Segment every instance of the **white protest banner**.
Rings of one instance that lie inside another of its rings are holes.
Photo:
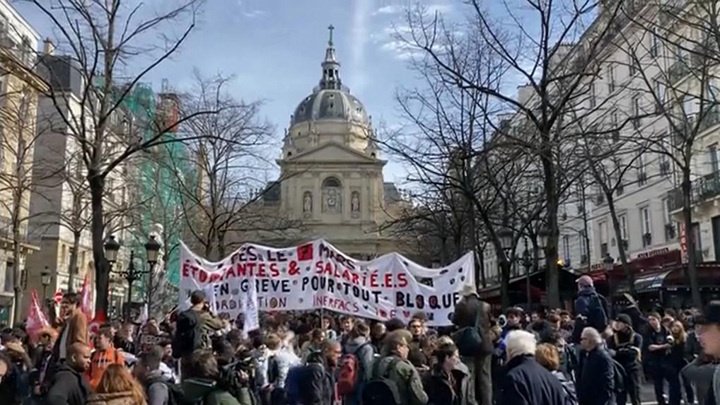
[[[255,307],[263,311],[304,310],[325,309],[360,317],[385,320],[393,317],[406,321],[417,311],[425,312],[431,326],[450,325],[454,306],[464,285],[473,285],[474,260],[471,252],[447,267],[436,269],[426,268],[394,252],[370,261],[359,261],[346,256],[324,240],[317,240],[295,247],[280,249],[253,244],[246,244],[220,262],[210,262],[194,254],[183,244],[181,248],[180,294],[179,299],[181,305],[193,290],[214,291],[214,313],[227,313],[234,318],[246,308],[251,309],[246,300],[256,301]],[[256,296],[254,300],[249,293],[254,283]]]

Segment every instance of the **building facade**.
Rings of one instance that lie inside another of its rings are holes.
[[[28,259],[37,247],[28,240],[28,224],[30,200],[38,93],[44,90],[44,84],[28,72],[33,69],[39,36],[24,18],[7,1],[1,0],[0,5],[0,221],[0,323],[6,323],[12,320],[11,316],[14,303],[14,293],[13,288],[18,282],[21,290],[26,290],[28,279]]]

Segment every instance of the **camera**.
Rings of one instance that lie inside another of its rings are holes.
[[[497,320],[497,323],[500,328],[504,328],[507,324],[507,319],[505,315],[503,314],[499,316]]]

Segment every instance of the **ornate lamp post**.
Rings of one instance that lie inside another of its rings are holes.
[[[41,283],[43,287],[43,301],[44,303],[47,298],[47,289],[50,284],[51,284],[52,275],[49,270],[48,266],[46,266],[44,271],[41,274]]]
[[[146,252],[146,256],[149,269],[147,272],[148,274],[147,295],[148,313],[149,315],[151,313],[152,297],[152,288],[153,270],[158,261],[159,252],[162,247],[162,245],[157,241],[155,236],[151,235],[149,241],[144,245]]]

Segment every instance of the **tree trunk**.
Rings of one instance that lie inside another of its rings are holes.
[[[90,170],[88,174],[88,179],[91,198],[91,230],[93,253],[93,259],[95,263],[95,280],[96,294],[95,307],[96,313],[100,313],[107,314],[109,299],[109,264],[106,259],[104,253],[104,233],[105,229],[104,218],[104,210],[103,199],[105,183],[105,179],[95,170]]]
[[[502,308],[504,309],[510,307],[511,304],[509,294],[509,288],[511,268],[511,263],[503,257],[499,256],[500,262],[501,276],[500,291]]]
[[[13,225],[13,288],[14,292],[13,303],[13,313],[9,324],[12,326],[16,322],[22,318],[22,302],[23,298],[22,271],[20,260],[21,244],[20,224],[16,216],[13,220],[14,224]]]
[[[690,286],[693,305],[697,308],[702,308],[702,300],[700,292],[697,271],[696,243],[692,225],[692,201],[690,173],[689,164],[683,171],[683,179],[681,185],[683,196],[683,218],[685,230],[687,261],[687,277],[690,282]]]
[[[615,208],[612,193],[606,193],[606,197],[608,204],[608,209],[610,213],[615,237],[618,242],[618,250],[624,273],[629,285],[629,291],[630,295],[635,296],[634,274],[633,274],[628,263],[626,251],[624,245],[623,246],[622,232]],[[609,290],[609,295],[613,295],[613,292]],[[610,275],[607,275],[609,282]],[[612,297],[610,297],[610,298],[612,302]]]
[[[80,246],[81,232],[77,230],[73,230],[73,248],[72,253],[70,257],[70,261],[68,271],[69,276],[68,281],[69,290],[74,292],[75,288],[75,275],[77,274],[78,266],[78,259]]]
[[[545,177],[545,183],[547,218],[547,224],[549,232],[545,248],[546,264],[546,275],[547,305],[551,308],[560,308],[561,303],[559,283],[558,254],[558,247],[559,233],[558,218],[559,198],[557,190],[557,184],[554,164],[551,160],[553,156],[541,158],[543,165]]]

